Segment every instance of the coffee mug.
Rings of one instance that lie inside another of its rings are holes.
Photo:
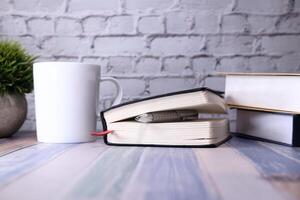
[[[112,105],[120,104],[122,97],[122,90],[118,82],[114,78],[108,77],[100,78],[100,67],[99,65],[70,62],[39,62],[33,64],[35,102],[37,141],[49,143],[70,143],[91,142],[97,138],[90,133],[96,131],[97,119],[97,115],[99,115],[98,103],[99,97],[99,86],[101,81],[110,81],[116,85],[117,91],[117,96]]]

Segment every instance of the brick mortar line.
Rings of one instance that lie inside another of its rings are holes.
[[[186,56],[181,56],[179,57],[184,58],[188,60],[193,60],[210,58],[214,58],[218,60],[227,59],[240,58],[249,59],[253,58],[262,57],[273,59],[278,59],[282,57],[282,56],[289,55],[300,54],[300,52],[291,52],[293,53],[273,54],[268,54],[264,53],[264,54],[260,53],[252,54],[246,54],[242,55],[242,54],[222,55],[209,55],[211,56],[203,55],[199,55],[190,57]],[[119,54],[117,55],[111,55],[103,57],[102,55],[100,56],[87,56],[79,55],[81,56],[61,55],[53,55],[49,57],[46,57],[40,56],[40,60],[55,59],[78,59],[78,61],[83,62],[83,59],[96,59],[94,60],[101,59],[109,60],[111,58],[123,57],[126,58],[132,58],[133,60],[147,58],[149,57],[146,55],[141,55],[141,57],[139,57],[133,58],[136,56],[128,55],[123,55]],[[178,59],[176,55],[174,56],[165,56],[157,57],[157,59],[161,60],[164,65],[166,59],[173,59],[177,60]],[[149,56],[152,57],[152,55]]]
[[[194,37],[221,37],[225,36],[244,37],[257,37],[261,36],[266,37],[287,36],[300,36],[300,31],[298,32],[287,32],[259,33],[255,34],[243,33],[216,33],[212,34],[208,33],[204,34],[198,34],[194,33],[190,34],[174,34],[170,33],[162,34],[112,34],[108,33],[102,34],[76,34],[72,35],[64,34],[60,34],[38,35],[33,34],[29,33],[21,34],[10,34],[0,33],[0,36],[13,36],[26,37],[30,37],[59,38],[63,37],[72,38],[88,38],[93,39],[102,38],[131,38],[136,37],[145,38],[145,37],[153,39],[160,38],[164,38],[185,37],[189,38]]]
[[[93,12],[85,11],[69,13],[66,13],[62,11],[60,12],[34,12],[26,11],[10,10],[8,11],[2,11],[0,12],[0,16],[8,16],[31,17],[70,17],[76,19],[91,17],[91,16],[96,17],[103,17],[126,16],[140,16],[144,17],[149,16],[159,16],[164,15],[170,13],[185,13],[188,11],[192,15],[196,15],[199,13],[196,11],[186,10],[171,10],[160,12],[131,12],[133,13],[128,12],[122,13],[124,12],[107,12],[97,11]],[[300,10],[296,10],[289,12],[285,13],[273,14],[257,13],[245,12],[241,12],[233,11],[229,12],[219,13],[220,16],[237,15],[242,15],[268,17],[276,17],[294,15],[298,15],[300,14]],[[205,13],[209,14],[210,13],[214,13],[212,12],[206,11]]]

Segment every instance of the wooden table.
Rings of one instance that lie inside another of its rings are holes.
[[[187,200],[198,199],[228,199],[232,200],[251,199],[273,200],[282,199],[300,199],[300,148],[293,148],[234,137],[228,142],[217,148],[183,148],[117,147],[107,146],[100,140],[92,143],[72,144],[53,144],[35,143],[33,139],[31,143],[16,146],[21,149],[0,154],[0,200],[29,200],[68,199],[72,200],[83,199],[123,199],[134,200],[147,199],[151,200],[160,199],[168,199],[172,200],[181,199]],[[0,147],[12,143],[16,144],[19,139],[0,139]]]

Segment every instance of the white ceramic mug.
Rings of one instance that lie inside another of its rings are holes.
[[[110,77],[100,78],[100,66],[98,65],[69,62],[39,62],[33,64],[35,103],[36,121],[37,137],[38,141],[49,143],[74,143],[95,141],[95,136],[91,136],[91,132],[96,131],[98,110],[97,105],[99,97],[99,89],[100,81],[112,81],[117,87],[118,93],[113,105],[119,104],[122,98],[122,89],[116,80]]]

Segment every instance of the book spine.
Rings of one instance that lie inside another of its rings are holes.
[[[104,131],[108,130],[107,129],[107,124],[104,116],[104,112],[100,112],[100,116],[102,124],[103,130]],[[108,141],[107,140],[107,135],[104,135],[103,138],[105,144],[109,145]]]
[[[292,146],[299,147],[300,147],[300,115],[294,115],[293,118],[293,129],[292,142]]]

